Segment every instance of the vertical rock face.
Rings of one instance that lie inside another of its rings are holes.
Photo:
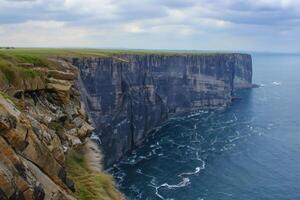
[[[124,154],[142,143],[151,129],[155,127],[167,119],[169,115],[183,111],[220,106],[226,106],[231,102],[233,91],[242,88],[247,88],[252,86],[252,61],[250,55],[242,54],[218,54],[196,55],[189,54],[185,55],[152,55],[117,55],[111,58],[77,58],[72,60],[73,65],[77,66],[80,72],[82,85],[82,92],[90,114],[97,128],[96,132],[100,137],[104,153],[106,157],[106,164],[109,165],[121,158]]]

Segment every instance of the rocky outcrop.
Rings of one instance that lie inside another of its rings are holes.
[[[250,55],[242,54],[187,54],[175,55],[142,54],[138,55],[130,54],[121,54],[105,58],[74,58],[71,62],[80,70],[81,82],[81,89],[88,111],[96,126],[96,131],[101,140],[101,146],[104,152],[106,164],[110,165],[122,157],[123,155],[142,143],[148,135],[150,130],[166,120],[171,115],[179,112],[204,108],[229,105],[232,99],[233,93],[236,89],[247,88],[252,86],[252,61]]]
[[[88,122],[88,119],[84,109],[83,104],[80,100],[80,94],[76,86],[77,78],[77,70],[70,65],[61,71],[57,70],[35,69],[43,72],[43,78],[28,79],[26,85],[18,84],[9,86],[8,91],[20,100],[9,98],[3,93],[0,97],[0,199],[51,200],[71,200],[76,199],[75,194],[75,186],[72,180],[68,176],[66,170],[66,155],[69,150],[85,142],[85,139],[88,138],[93,128]],[[36,79],[40,80],[40,84],[35,84]]]

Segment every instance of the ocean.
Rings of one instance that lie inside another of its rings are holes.
[[[227,108],[208,110],[182,114],[171,119],[157,128],[145,144],[113,167],[110,171],[114,176],[122,192],[131,200],[154,200],[159,199],[180,200],[300,200],[300,55],[278,54],[257,54],[252,54],[253,62],[253,83],[260,84],[259,88],[238,91],[236,95],[242,98],[235,101]]]

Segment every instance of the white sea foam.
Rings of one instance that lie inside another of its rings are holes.
[[[94,133],[93,132],[90,138],[100,144],[102,144],[102,142],[98,135],[97,135]]]
[[[233,194],[229,193],[222,192],[218,192],[216,193],[222,194],[228,196],[233,196]]]
[[[196,167],[194,172],[181,173],[179,176],[181,177],[187,175],[193,175],[197,174],[201,171],[202,167]]]
[[[169,183],[164,183],[158,186],[154,186],[150,185],[150,186],[155,188],[156,192],[155,191],[156,196],[163,200],[166,200],[166,198],[165,198],[160,194],[159,193],[159,189],[165,187],[169,189],[172,189],[184,187],[190,184],[190,179],[188,178],[183,178],[181,182],[177,184],[173,185],[167,184]]]
[[[141,169],[137,169],[136,172],[137,173],[145,176],[149,178],[151,178],[151,182],[155,182],[156,178],[157,177],[144,173],[143,173]]]
[[[194,171],[192,172],[188,172],[179,174],[179,175],[177,176],[182,178],[182,181],[177,184],[173,185],[167,184],[169,183],[164,183],[158,186],[150,185],[150,186],[155,188],[156,192],[155,191],[156,196],[160,198],[161,199],[165,200],[167,198],[165,198],[160,194],[159,193],[159,189],[164,187],[168,189],[170,189],[181,188],[187,186],[191,184],[190,179],[188,177],[184,177],[184,176],[188,176],[197,174],[203,169],[205,169],[205,163],[202,159],[197,156],[198,159],[196,160],[200,160],[202,162],[202,166],[200,167],[196,167]],[[140,169],[139,172],[140,173],[142,173]]]
[[[199,153],[197,150],[196,155],[196,160],[197,160],[202,162],[202,167],[201,165],[200,170],[206,169],[205,168],[206,164],[204,160],[200,158]]]
[[[236,122],[238,119],[235,114],[234,112],[233,114],[233,116],[235,120]]]
[[[117,181],[118,185],[121,185],[123,182],[126,175],[126,173],[120,170],[114,173],[113,174],[114,177]]]
[[[167,187],[168,189],[179,188],[184,187],[190,184],[190,179],[185,177],[180,183],[174,185],[170,185],[166,183],[163,184],[158,188],[163,187]]]
[[[273,83],[272,81],[272,84],[278,86],[282,84],[283,83],[274,81]]]

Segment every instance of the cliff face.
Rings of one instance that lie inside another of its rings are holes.
[[[4,88],[17,98],[13,98],[2,92],[0,96],[0,200],[11,199],[31,199],[71,200],[76,199],[74,194],[75,190],[75,186],[72,180],[67,176],[66,169],[66,155],[69,150],[83,143],[90,134],[93,129],[87,121],[87,116],[85,112],[83,104],[80,100],[80,93],[76,87],[77,75],[77,70],[67,64],[62,71],[42,69],[36,69],[43,72],[43,78],[39,79],[40,84],[35,84],[36,79],[27,78],[25,84],[4,84],[0,86]]]
[[[171,115],[182,111],[228,105],[231,101],[234,90],[238,89],[252,87],[252,61],[250,55],[242,54],[230,54],[187,55],[117,55],[111,58],[73,58],[72,63],[79,68],[81,78],[82,92],[88,111],[92,118],[96,127],[96,133],[100,136],[101,142],[101,146],[104,152],[106,164],[110,165],[119,159],[127,152],[139,145],[143,142],[151,130],[167,119]]]

